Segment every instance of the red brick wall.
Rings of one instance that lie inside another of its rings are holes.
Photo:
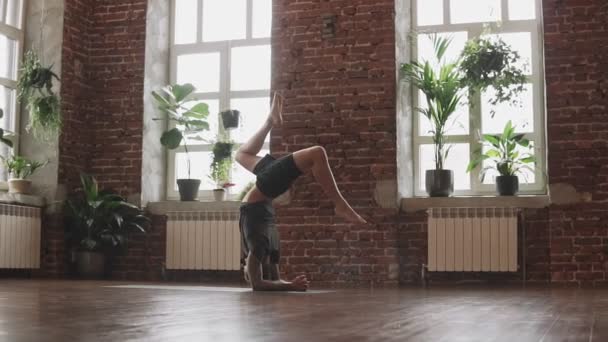
[[[396,283],[398,279],[397,230],[397,210],[379,209],[373,199],[376,181],[396,179],[395,63],[394,4],[393,0],[305,1],[275,1],[273,39],[273,88],[284,92],[286,100],[284,113],[285,123],[284,128],[273,131],[271,146],[273,153],[291,152],[314,145],[325,146],[338,183],[348,201],[359,211],[369,217],[373,224],[366,227],[348,225],[334,217],[332,205],[325,197],[320,187],[308,176],[298,182],[295,196],[289,207],[278,209],[279,227],[282,241],[283,271],[290,276],[303,271],[317,284],[345,284]],[[327,15],[336,15],[335,37],[323,37],[323,17]]]
[[[95,175],[103,186],[111,188],[124,195],[141,193],[141,173],[143,118],[143,91],[146,19],[147,0],[131,0],[127,1],[107,0],[98,1],[95,4],[89,38],[90,42],[89,59],[90,80],[95,93],[92,103],[91,114],[91,125],[93,137],[89,172]]]
[[[566,183],[574,186],[579,193],[588,193],[589,202],[570,206],[554,206],[550,208],[549,224],[551,237],[550,250],[552,281],[579,284],[605,284],[608,280],[608,208],[606,204],[608,197],[608,125],[606,121],[608,107],[608,2],[601,0],[571,1],[545,1],[544,12],[549,152],[549,174],[551,183]]]
[[[396,152],[394,33],[393,0],[320,0],[300,1],[274,0],[273,89],[283,90],[286,97],[284,129],[273,131],[272,150],[280,154],[319,144],[326,148],[338,182],[348,200],[374,223],[368,227],[347,225],[334,217],[332,207],[309,177],[298,181],[291,206],[278,209],[283,251],[282,270],[289,275],[305,271],[317,285],[354,285],[407,283],[419,281],[421,265],[426,261],[426,218],[424,214],[401,215],[395,210],[379,209],[372,197],[378,180],[396,180]],[[525,228],[527,241],[520,255],[527,254],[526,271],[529,280],[582,285],[605,283],[608,246],[606,199],[608,191],[608,127],[604,122],[608,104],[608,5],[602,0],[544,0],[544,16],[548,119],[549,183],[567,183],[589,199],[583,203],[523,211],[520,232]],[[102,1],[90,2],[67,0],[66,5],[66,39],[64,43],[64,110],[66,117],[66,131],[61,140],[60,172],[68,184],[72,184],[76,170],[94,171],[104,183],[126,194],[140,191],[142,86],[145,25],[145,1]],[[164,223],[161,219],[148,237],[133,243],[129,255],[115,263],[115,278],[159,279],[163,259]],[[520,275],[501,276],[481,274],[450,275],[434,274],[432,280],[481,279],[503,281],[519,281]],[[323,16],[336,16],[335,35],[323,33]],[[56,246],[54,260],[58,260],[60,248]]]

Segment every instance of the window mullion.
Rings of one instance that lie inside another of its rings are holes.
[[[198,9],[197,17],[198,15],[197,22],[197,36],[196,41],[199,42],[203,42],[203,18],[204,10],[203,6],[204,4],[204,0],[197,0],[198,2],[197,11]]]
[[[246,17],[247,15],[246,22],[246,37],[247,39],[251,39],[253,35],[253,0],[247,0],[246,7]]]
[[[443,26],[449,25],[451,22],[450,4],[450,0],[443,0]],[[420,0],[423,1],[425,0]]]
[[[508,22],[509,18],[509,11],[508,0],[501,0],[501,20],[504,24],[504,22]]]

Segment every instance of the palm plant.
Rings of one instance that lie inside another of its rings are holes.
[[[434,147],[435,170],[443,170],[445,161],[451,148],[447,145],[447,122],[455,112],[464,95],[461,80],[458,61],[447,63],[445,55],[451,43],[451,38],[446,38],[433,35],[431,39],[434,47],[434,56],[439,64],[439,70],[435,70],[431,62],[427,60],[420,63],[415,61],[401,65],[401,68],[404,78],[418,89],[425,95],[426,103],[426,108],[417,108],[417,110],[428,119],[432,126],[431,130]]]
[[[107,252],[126,246],[129,234],[134,231],[145,233],[150,224],[150,220],[145,216],[140,208],[127,202],[120,196],[107,191],[100,191],[96,179],[89,175],[81,174],[82,193],[78,196],[67,201],[67,213],[69,225],[68,236],[80,250]]]
[[[25,179],[30,176],[34,173],[39,169],[45,166],[47,164],[41,162],[29,160],[25,158],[18,156],[10,156],[7,158],[0,156],[6,166],[7,170],[14,178],[19,179]]]
[[[529,140],[524,137],[524,134],[515,134],[515,128],[510,120],[506,125],[502,134],[494,135],[483,135],[482,143],[482,147],[473,153],[475,157],[468,165],[467,172],[471,171],[486,161],[491,161],[492,163],[482,169],[480,174],[482,182],[485,178],[486,173],[490,170],[496,170],[502,176],[515,176],[522,174],[522,170],[535,171],[528,165],[536,163],[536,158],[529,152],[533,149]],[[521,153],[517,147],[524,148],[527,152]],[[488,149],[483,153],[483,147]]]

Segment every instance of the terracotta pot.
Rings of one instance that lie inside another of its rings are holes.
[[[9,179],[8,181],[9,193],[22,194],[30,194],[31,192],[32,183],[30,180],[20,179]]]

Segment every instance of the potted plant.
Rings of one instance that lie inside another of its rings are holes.
[[[474,156],[467,169],[467,173],[481,165],[486,161],[491,161],[490,165],[486,166],[482,169],[480,174],[482,183],[488,170],[495,170],[500,174],[496,178],[496,184],[497,192],[502,196],[513,196],[519,191],[519,180],[518,175],[523,170],[535,171],[529,165],[534,164],[536,160],[534,156],[530,153],[532,149],[529,140],[525,139],[523,134],[516,134],[515,129],[510,120],[506,125],[502,134],[496,135],[484,135],[481,142],[483,147],[474,152]],[[526,152],[518,151],[518,147],[523,148]],[[487,149],[483,151],[484,146]]]
[[[469,98],[485,91],[489,88],[493,88],[496,91],[494,97],[490,99],[490,104],[495,105],[499,103],[507,102],[513,104],[517,104],[518,95],[522,92],[528,79],[524,72],[517,65],[520,59],[520,55],[515,51],[513,51],[509,45],[500,38],[479,37],[466,41],[465,47],[460,57],[459,67],[462,74],[462,87],[469,88]],[[492,112],[492,116],[496,113]]]
[[[8,181],[9,192],[17,194],[31,194],[31,180],[25,179],[47,164],[42,162],[32,161],[19,156],[10,156],[6,158],[0,156],[4,163],[11,177]]]
[[[111,254],[126,249],[129,236],[132,232],[146,233],[146,229],[150,226],[150,220],[145,216],[140,208],[127,202],[120,196],[109,191],[100,191],[96,179],[90,175],[82,174],[81,178],[82,192],[66,202],[68,228],[67,235],[73,247],[73,255],[79,275],[88,278],[100,278],[105,272],[106,257]]]
[[[223,126],[226,130],[235,129],[239,127],[240,112],[237,110],[227,110],[220,113],[221,118],[223,125]]]
[[[44,67],[36,54],[32,51],[28,51],[25,55],[22,68],[20,70],[18,82],[18,99],[25,103],[30,115],[30,122],[27,129],[32,129],[35,137],[42,138],[57,135],[62,125],[59,97],[52,90],[54,80],[59,80],[58,76],[52,71],[52,65],[49,67]]]
[[[214,196],[217,201],[225,199],[227,189],[234,184],[229,182],[230,176],[230,171],[232,167],[232,151],[235,143],[218,141],[213,145],[213,157],[211,165],[211,174],[210,176],[217,186],[214,190]]]
[[[456,110],[463,96],[463,90],[461,86],[460,75],[457,62],[450,63],[445,60],[445,54],[451,42],[450,38],[443,38],[436,35],[432,37],[434,48],[434,56],[439,63],[439,70],[434,70],[430,61],[425,61],[421,63],[414,61],[406,64],[402,64],[401,69],[405,80],[411,83],[425,95],[426,103],[426,108],[418,108],[417,110],[428,119],[431,124],[431,130],[434,147],[434,155],[435,169],[426,171],[426,191],[432,197],[447,197],[453,193],[454,185],[454,178],[453,171],[444,169],[444,163],[448,156],[450,149],[447,139],[447,122]]]
[[[166,122],[170,126],[175,125],[175,127],[169,127],[162,135],[160,141],[162,145],[171,150],[177,149],[183,144],[187,163],[188,179],[177,179],[181,201],[195,201],[198,195],[201,179],[191,179],[191,162],[187,143],[188,139],[193,140],[203,140],[198,134],[210,128],[207,119],[209,114],[208,105],[200,101],[189,99],[189,96],[195,92],[195,87],[191,84],[186,84],[182,85],[176,84],[165,87],[158,92],[152,92],[152,95],[161,111],[165,117],[153,119]]]

